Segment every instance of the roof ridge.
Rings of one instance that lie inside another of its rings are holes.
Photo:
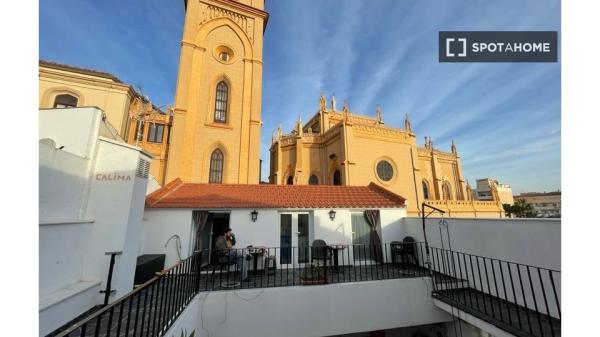
[[[398,200],[400,200],[402,204],[406,205],[406,199],[403,197],[379,185],[373,182],[370,182],[368,186],[367,185],[368,188],[392,198]]]
[[[146,196],[146,205],[152,206],[159,202],[159,201],[175,191],[185,184],[183,182],[180,178],[176,178],[162,187],[153,192]]]
[[[61,70],[78,72],[94,76],[102,77],[110,79],[118,83],[125,84],[118,77],[108,72],[103,71],[95,69],[71,65],[52,61],[44,60],[39,60],[39,65],[57,69]]]

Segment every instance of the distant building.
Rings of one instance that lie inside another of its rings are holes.
[[[561,192],[559,191],[545,193],[533,192],[522,193],[514,198],[517,200],[524,200],[532,205],[538,213],[538,217],[551,218],[561,217]]]
[[[485,178],[483,179],[479,179],[475,182],[477,183],[476,188],[474,191],[474,196],[476,200],[490,201],[494,200],[493,191],[495,186],[501,204],[507,204],[511,205],[514,204],[513,192],[511,186],[507,184],[500,184],[496,179],[490,178]]]

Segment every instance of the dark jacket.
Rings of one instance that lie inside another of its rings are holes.
[[[225,236],[222,235],[218,237],[215,242],[215,247],[213,248],[222,252],[226,251],[227,250],[227,246]]]

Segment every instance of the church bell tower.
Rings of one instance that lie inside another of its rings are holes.
[[[263,36],[269,14],[264,11],[264,0],[187,0],[185,4],[186,9],[175,97],[173,124],[166,176],[168,181],[178,178],[186,182],[206,183],[259,184],[262,72]]]

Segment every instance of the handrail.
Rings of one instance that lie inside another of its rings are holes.
[[[475,256],[479,256],[477,257],[508,263],[533,268],[537,268],[558,273],[562,272],[559,270],[543,267],[532,265],[505,260],[490,257],[486,256],[473,254],[469,253],[466,253],[455,250],[455,249],[451,250],[447,248],[442,248],[438,247],[430,246],[432,248],[436,248],[436,249],[452,251],[458,253],[469,255],[474,257]],[[423,242],[417,242],[420,244]]]
[[[202,291],[226,290],[306,285],[328,283],[341,283],[416,277],[430,277],[433,284],[432,296],[455,300],[457,295],[465,297],[464,289],[469,295],[478,294],[493,296],[498,303],[508,302],[533,310],[540,317],[531,319],[540,323],[548,321],[541,316],[554,314],[557,310],[560,318],[559,278],[555,280],[554,274],[560,275],[560,271],[429,246],[433,263],[427,264],[423,242],[394,242],[378,244],[333,244],[329,246],[313,246],[251,247],[231,250],[232,254],[222,254],[221,250],[197,250],[189,257],[162,271],[140,286],[115,301],[68,326],[47,336],[97,336],[116,331],[134,331],[134,335],[157,337],[163,336],[195,296]],[[532,302],[541,291],[545,295],[536,302]],[[245,278],[248,269],[253,273]],[[533,298],[528,297],[530,293],[534,294]]]
[[[61,330],[55,331],[48,335],[56,337],[69,336],[76,331],[80,332],[80,336],[85,336],[88,325],[95,323],[93,336],[98,336],[101,330],[111,330],[115,313],[118,309],[119,320],[116,324],[121,328],[121,321],[127,301],[129,301],[127,310],[131,313],[133,304],[137,306],[134,326],[137,330],[140,302],[144,302],[141,329],[147,331],[147,336],[152,336],[156,333],[165,332],[182,310],[181,305],[184,301],[182,291],[186,291],[188,296],[184,299],[191,299],[199,291],[198,287],[191,287],[190,283],[197,284],[188,279],[185,284],[181,283],[177,284],[178,289],[169,289],[165,287],[164,283],[169,281],[167,277],[180,275],[189,278],[194,270],[199,271],[196,264],[200,261],[202,255],[196,252],[189,257],[162,271],[135,289],[129,292],[120,298]],[[150,302],[156,296],[156,303],[160,299],[163,304],[159,296],[168,296],[164,300],[169,307],[163,308],[156,306],[152,307],[152,302],[148,307],[148,294],[152,290]],[[147,313],[149,320],[152,316],[152,309],[154,309],[154,320],[150,328],[150,321],[147,326],[143,326],[143,321]],[[132,316],[127,315],[126,328],[131,324]],[[163,322],[163,327],[159,326],[155,329],[157,319]],[[105,315],[109,316],[107,325],[102,319]],[[179,308],[172,308],[178,304]],[[148,333],[152,327],[152,334]],[[177,314],[174,318],[171,314]],[[196,278],[200,277],[198,272]],[[173,286],[170,283],[167,287]],[[181,287],[188,287],[182,290]],[[103,324],[107,326],[101,328]]]

